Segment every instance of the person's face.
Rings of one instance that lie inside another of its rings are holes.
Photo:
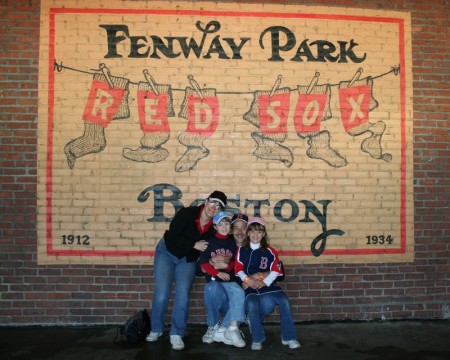
[[[265,234],[265,231],[261,230],[252,229],[250,230],[249,230],[248,234],[250,242],[255,244],[260,243]]]
[[[241,220],[237,220],[233,223],[232,228],[232,234],[233,236],[237,246],[240,246],[244,240],[246,235],[246,231],[247,225],[245,221]]]
[[[225,218],[220,221],[219,224],[214,225],[217,232],[221,235],[227,235],[230,233],[231,225],[229,220]]]
[[[207,215],[211,218],[215,216],[219,211],[223,210],[223,209],[222,205],[218,202],[216,201],[212,201],[208,198],[205,202],[205,210]]]

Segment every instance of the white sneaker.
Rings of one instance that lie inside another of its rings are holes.
[[[226,330],[222,328],[220,328],[216,330],[213,335],[213,341],[217,342],[221,342],[226,344],[228,345],[232,345],[232,342],[225,337]]]
[[[162,336],[162,332],[152,332],[152,331],[147,335],[146,340],[146,341],[150,342],[154,342],[158,340],[158,338]]]
[[[180,335],[170,335],[170,342],[172,345],[173,350],[183,350],[185,346],[185,345]]]
[[[298,340],[292,340],[286,341],[282,340],[282,344],[284,345],[288,345],[290,349],[294,349],[302,347]]]
[[[262,343],[252,343],[251,348],[251,350],[262,350]]]
[[[207,343],[209,344],[214,342],[214,335],[215,331],[219,328],[219,324],[217,324],[213,327],[208,327],[207,331],[203,337],[202,338],[203,343]]]
[[[232,343],[230,344],[236,347],[245,347],[246,344],[242,337],[242,335],[239,329],[233,330],[229,330],[228,328],[225,333],[225,339],[226,339]]]

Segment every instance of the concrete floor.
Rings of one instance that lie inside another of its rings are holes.
[[[281,344],[278,324],[265,324],[267,340],[263,344],[263,351],[251,351],[250,346],[251,337],[247,326],[242,326],[242,330],[247,340],[248,346],[240,349],[219,343],[203,344],[201,338],[206,330],[205,326],[189,325],[185,339],[186,348],[180,352],[171,350],[167,331],[158,342],[150,343],[143,342],[136,345],[125,345],[113,342],[117,326],[97,327],[0,327],[0,360],[36,360],[40,359],[69,360],[118,360],[141,359],[149,360],[174,359],[218,360],[227,359],[260,359],[345,360],[446,360],[450,359],[450,321],[433,321],[353,322],[302,324],[298,326],[302,347],[293,351]]]

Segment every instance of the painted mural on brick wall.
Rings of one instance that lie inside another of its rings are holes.
[[[413,257],[412,191],[410,14],[331,8],[229,4],[203,3],[200,10],[187,3],[128,2],[65,3],[43,1],[41,17],[38,216],[39,220],[38,258],[40,263],[152,264],[154,247],[178,209],[200,203],[214,189],[226,192],[229,198],[227,212],[263,216],[269,223],[271,239],[286,264],[411,261]]]

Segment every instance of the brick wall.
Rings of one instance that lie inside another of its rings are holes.
[[[450,304],[450,262],[449,159],[449,73],[448,40],[449,34],[448,1],[355,1],[323,0],[319,1],[288,2],[311,5],[370,8],[409,11],[412,16],[412,30],[414,106],[414,149],[415,259],[413,263],[300,265],[286,267],[287,276],[283,285],[291,298],[294,317],[297,321],[332,320],[413,319],[431,319],[447,317],[442,307]],[[0,105],[1,126],[0,211],[0,325],[53,324],[109,324],[121,322],[137,308],[149,307],[153,287],[151,266],[71,265],[37,266],[37,226],[36,205],[38,77],[39,25],[39,0],[2,0],[0,6],[3,16],[1,20]],[[190,322],[201,323],[205,322],[202,296],[203,280],[197,279],[192,296]],[[282,4],[288,1],[271,1]]]

